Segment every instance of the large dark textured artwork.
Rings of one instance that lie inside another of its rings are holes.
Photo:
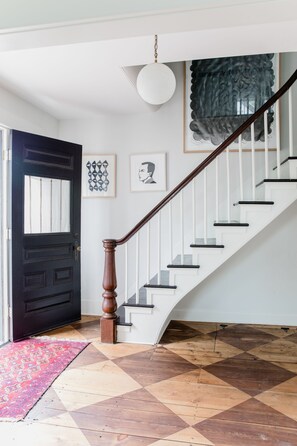
[[[115,163],[116,159],[115,155],[84,155],[82,161],[82,196],[87,198],[94,197],[115,197]]]
[[[274,54],[257,55],[198,60],[185,63],[185,151],[206,151],[214,149],[239,127],[242,123],[268,100],[278,88],[278,57]],[[255,148],[264,148],[264,121],[263,117],[255,122]],[[275,112],[271,108],[268,113],[268,139],[270,148],[275,147]],[[242,136],[243,148],[251,148],[251,131],[249,128]],[[237,148],[238,146],[235,142],[230,148]]]

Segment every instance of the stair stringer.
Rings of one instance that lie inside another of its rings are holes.
[[[274,201],[274,205],[269,206],[259,205],[241,205],[241,222],[249,222],[249,227],[216,227],[217,244],[224,244],[226,248],[210,253],[204,248],[192,248],[195,260],[199,262],[200,266],[199,270],[185,270],[174,268],[170,270],[171,284],[177,285],[177,289],[173,290],[159,289],[148,289],[148,300],[155,306],[150,312],[137,308],[128,307],[126,310],[129,315],[129,320],[132,324],[131,328],[118,326],[118,341],[135,343],[152,344],[158,343],[167,326],[170,319],[170,314],[178,302],[232,256],[237,252],[276,218],[297,199],[297,182],[289,182],[287,183],[265,183],[260,186],[264,190],[265,199]]]

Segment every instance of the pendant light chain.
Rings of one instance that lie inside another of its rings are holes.
[[[141,68],[138,74],[136,84],[138,93],[143,100],[149,104],[154,105],[161,105],[169,101],[175,92],[176,84],[176,80],[173,72],[166,64],[158,62],[158,35],[154,34],[154,62],[148,64]]]
[[[157,63],[158,53],[158,37],[159,36],[155,35],[154,53],[155,63]]]

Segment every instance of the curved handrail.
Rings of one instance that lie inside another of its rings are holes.
[[[186,186],[202,171],[219,155],[233,142],[254,122],[280,98],[291,86],[297,80],[297,69],[283,86],[264,104],[252,115],[231,135],[219,146],[189,174],[165,197],[131,230],[123,237],[114,241],[117,246],[125,243],[134,235],[172,199]]]

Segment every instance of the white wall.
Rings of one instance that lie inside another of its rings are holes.
[[[56,119],[6,90],[0,87],[0,125],[4,125],[10,128],[33,133],[54,138],[58,137],[58,122]]]
[[[136,153],[167,152],[168,192],[207,155],[205,154],[183,154],[182,66],[177,63],[174,67],[178,82],[177,90],[172,100],[154,113],[150,112],[136,115],[114,116],[102,116],[97,119],[60,122],[60,138],[83,144],[84,153],[115,153],[117,157],[117,198],[103,199],[83,199],[82,204],[82,312],[90,314],[100,314],[103,270],[102,238],[121,238],[166,194],[162,192],[146,193],[131,193],[129,183],[129,156]],[[284,249],[284,235],[286,240],[293,239],[290,248],[297,244],[297,238],[293,231],[295,207],[277,221],[287,223],[286,230],[278,227],[277,223],[259,237],[266,237],[263,242],[254,242],[239,253],[218,271],[182,301],[174,312],[173,317],[204,320],[287,323],[285,317],[296,313],[292,290],[296,288],[297,282],[292,273],[292,260]],[[236,278],[244,276],[251,253],[255,257],[248,265],[247,281],[252,277],[256,278],[246,290],[242,290],[241,282]],[[270,276],[271,284],[267,287],[267,274],[258,275],[259,267],[262,263],[274,272]],[[281,268],[278,268],[274,258],[268,248],[272,246],[275,253],[282,253]],[[118,275],[121,280],[123,274],[123,268],[121,260],[121,246],[119,249]],[[123,302],[123,285],[119,279],[118,286],[119,302]],[[280,297],[276,292],[283,284],[285,278],[287,285]],[[265,312],[268,301],[270,313]],[[251,248],[257,246],[256,252]]]

